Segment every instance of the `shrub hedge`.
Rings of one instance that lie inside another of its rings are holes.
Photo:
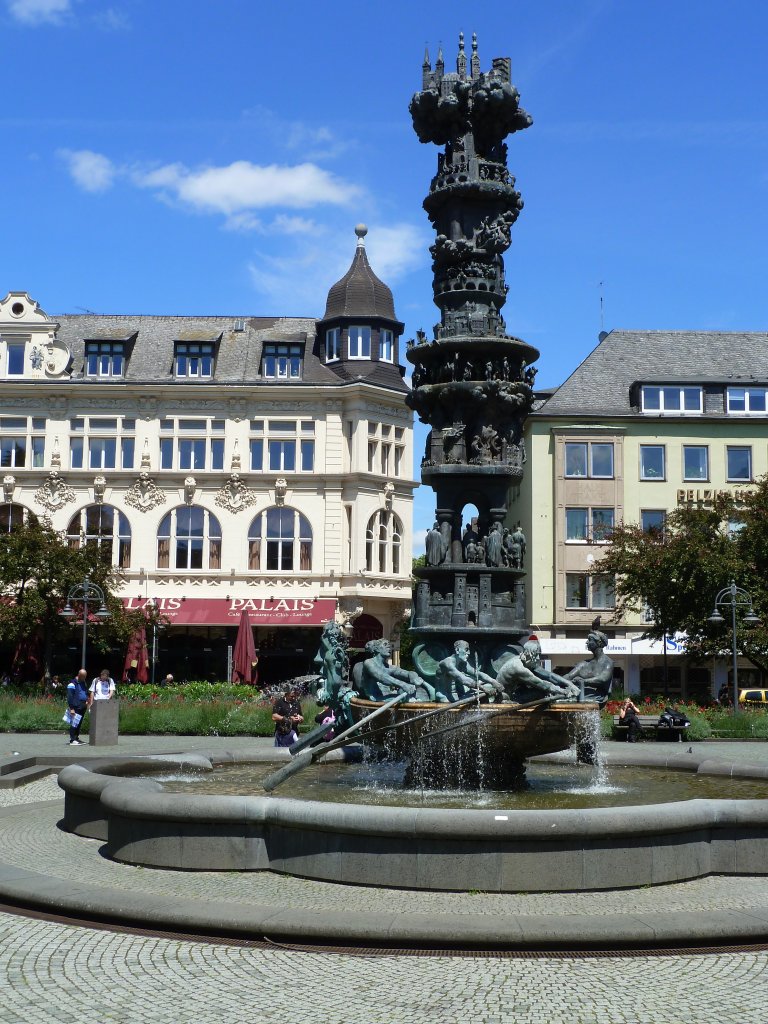
[[[272,736],[274,730],[271,702],[251,687],[199,684],[209,689],[191,689],[187,686],[155,689],[142,687],[122,688],[120,695],[120,733],[128,735]],[[0,732],[66,731],[66,724],[62,721],[67,702],[63,695],[23,696],[16,693],[1,693],[0,698]],[[305,721],[302,732],[313,727],[317,706],[310,696],[301,701]],[[82,729],[83,735],[88,733],[88,718],[87,714]]]

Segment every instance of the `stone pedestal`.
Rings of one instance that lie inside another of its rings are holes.
[[[110,746],[118,744],[119,701],[114,698],[109,700],[100,700],[94,701],[90,709],[89,734],[89,746]]]

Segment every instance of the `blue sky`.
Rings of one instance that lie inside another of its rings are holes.
[[[511,140],[509,162],[525,201],[507,258],[507,329],[541,349],[539,385],[558,384],[595,345],[601,325],[599,282],[603,281],[604,327],[766,330],[768,91],[768,7],[753,0],[644,0],[541,0],[508,4],[357,2],[316,3],[263,0],[1,0],[0,127],[3,137],[0,290],[27,289],[47,312],[321,315],[327,290],[352,260],[356,222],[369,224],[368,251],[376,272],[391,285],[407,337],[435,322],[429,271],[430,228],[420,205],[435,167],[436,149],[418,144],[406,108],[419,83],[425,42],[434,58],[441,40],[448,64],[454,61],[458,31],[477,32],[483,69],[494,56],[512,56],[513,77],[535,125]],[[430,517],[431,491],[418,496],[416,522],[420,536]]]

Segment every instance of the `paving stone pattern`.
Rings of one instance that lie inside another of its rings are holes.
[[[548,914],[600,916],[622,914],[768,908],[768,876],[747,877],[713,876],[657,887],[577,893],[456,893],[426,892],[347,885],[284,876],[268,872],[187,872],[138,867],[105,860],[99,852],[103,843],[65,833],[56,826],[63,812],[63,799],[60,806],[24,806],[3,811],[0,821],[3,839],[0,853],[3,863],[34,870],[42,870],[53,878],[70,879],[73,862],[94,885],[186,899],[274,905],[322,912],[329,909],[386,913],[401,911],[410,913],[479,914],[494,916]]]
[[[768,952],[652,957],[506,959],[494,958],[353,956],[250,949],[107,932],[0,914],[0,1024],[298,1024],[316,1020],[322,1024],[567,1024],[764,1024],[768,1019]],[[53,779],[45,779],[16,791],[0,791],[0,854],[6,863],[44,867],[53,876],[70,878],[73,864],[97,885],[207,900],[269,902],[316,908],[337,900],[350,908],[393,911],[396,901],[412,910],[424,908],[443,913],[480,912],[492,915],[537,913],[606,914],[661,910],[735,909],[768,905],[768,878],[706,878],[687,883],[625,892],[578,894],[418,894],[344,886],[261,874],[195,873],[152,871],[106,862],[99,854],[100,843],[71,836],[57,829],[63,803],[35,804],[61,795]],[[755,747],[750,744],[742,759],[755,762]]]
[[[251,949],[124,935],[0,914],[0,1021],[6,1024],[222,1024],[305,1024],[308,1020],[337,1024],[564,1024],[765,1024],[765,986],[768,953],[757,953],[627,959],[545,959],[525,960],[442,957],[365,957]]]

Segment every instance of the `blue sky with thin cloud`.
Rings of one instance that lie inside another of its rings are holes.
[[[391,287],[408,336],[435,323],[428,248],[432,237],[421,203],[436,164],[436,149],[420,145],[410,127],[407,102],[419,85],[425,43],[434,59],[442,42],[447,66],[455,60],[458,32],[477,32],[483,68],[496,56],[511,55],[514,80],[535,125],[509,141],[509,164],[526,201],[507,258],[507,328],[541,349],[539,384],[558,384],[595,345],[600,328],[766,329],[765,299],[768,173],[768,65],[764,57],[768,7],[747,0],[725,4],[704,0],[554,0],[509,4],[341,2],[326,4],[241,0],[0,0],[3,59],[0,63],[0,131],[3,137],[0,290],[27,289],[48,312],[321,315],[328,286],[346,270],[354,250],[354,223],[367,222],[370,262]],[[417,544],[431,517],[431,491],[417,496]]]

